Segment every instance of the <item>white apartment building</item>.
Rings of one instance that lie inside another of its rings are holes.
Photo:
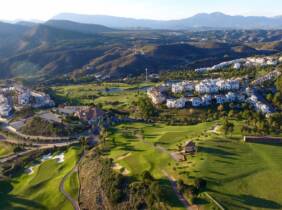
[[[207,94],[218,93],[219,91],[219,89],[217,85],[216,84],[216,83],[218,80],[209,79],[211,80],[204,80],[200,82],[200,83],[195,86],[196,93],[197,92],[201,94]]]
[[[233,66],[233,68],[237,70],[241,68],[241,63],[235,63]]]
[[[207,106],[211,104],[212,102],[212,96],[210,95],[206,95],[208,94],[205,95],[201,97],[202,103],[202,105]]]
[[[161,93],[163,92],[160,92],[158,88],[150,88],[149,90],[148,88],[147,94],[150,99],[151,99],[153,104],[158,105],[164,103],[166,101],[166,97]]]
[[[237,98],[235,93],[233,92],[229,92],[225,95],[226,101],[227,102],[235,102]]]
[[[189,81],[184,81],[179,83],[173,84],[172,85],[171,89],[172,93],[182,93],[188,91],[193,91],[195,88],[195,84],[193,82]]]
[[[202,99],[198,97],[194,97],[190,99],[190,103],[191,102],[193,107],[198,107],[202,105]]]
[[[10,116],[11,112],[12,112],[12,108],[9,104],[8,100],[5,96],[1,94],[0,97],[0,116],[2,117],[6,117]]]
[[[185,107],[186,105],[187,99],[183,98],[178,98],[180,99],[168,99],[166,102],[166,106],[169,108],[173,108],[180,109]]]
[[[18,103],[19,105],[24,106],[28,105],[30,104],[31,96],[31,92],[28,90],[22,90],[20,93],[19,91],[17,97]]]
[[[226,102],[226,98],[225,95],[216,95],[214,98],[216,99],[216,103],[219,104],[224,104]]]
[[[44,93],[32,91],[31,93],[31,97],[34,99],[33,102],[32,106],[35,108],[51,107],[55,105],[54,101],[52,100],[51,99],[49,95]]]

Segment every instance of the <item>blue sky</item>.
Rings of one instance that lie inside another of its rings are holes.
[[[198,13],[209,13],[217,11],[233,15],[254,15],[271,16],[282,15],[282,0],[0,0],[0,19],[4,20],[27,19],[31,19],[46,20],[59,13],[66,12],[85,14],[102,14],[127,17],[142,18],[160,19],[164,20],[169,19],[176,19],[189,17]]]

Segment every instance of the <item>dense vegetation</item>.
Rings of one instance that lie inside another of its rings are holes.
[[[38,136],[67,136],[71,134],[70,130],[67,129],[63,124],[52,122],[52,123],[45,120],[39,117],[34,117],[30,119],[29,119],[21,129],[20,127],[20,131],[25,134],[29,135]]]

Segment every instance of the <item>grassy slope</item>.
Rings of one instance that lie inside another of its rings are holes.
[[[3,156],[9,155],[13,153],[13,146],[8,144],[2,143],[0,141],[0,157]]]
[[[79,183],[78,173],[76,172],[72,173],[66,180],[65,185],[65,190],[70,193],[70,194],[74,199],[78,199]]]
[[[280,187],[279,187],[282,176],[281,172],[282,168],[281,163],[282,157],[281,150],[281,146],[266,145],[260,144],[243,144],[238,137],[230,139],[218,138],[209,139],[204,145],[205,145],[202,150],[203,155],[206,159],[198,169],[200,175],[209,180],[209,187],[212,195],[224,205],[230,209],[243,209],[247,208],[256,209],[282,209],[282,192]]]
[[[19,172],[19,174],[12,178],[10,183],[5,182],[0,183],[0,190],[5,194],[0,195],[0,209],[63,209],[67,210],[72,208],[71,205],[59,191],[59,185],[62,179],[74,166],[79,157],[80,149],[76,147],[73,147],[65,153],[65,162],[61,164],[57,164],[55,160],[49,160],[45,162],[34,168],[34,172],[31,176],[23,172]]]
[[[115,137],[115,147],[108,155],[121,165],[130,171],[132,175],[138,176],[145,170],[151,171],[154,176],[158,178],[164,177],[160,170],[165,169],[176,178],[180,178],[191,183],[195,177],[203,177],[209,180],[209,192],[221,203],[230,209],[277,209],[282,208],[282,191],[279,187],[282,176],[281,172],[282,168],[281,163],[282,158],[281,147],[268,145],[256,144],[246,144],[242,143],[242,137],[239,132],[242,124],[235,122],[235,131],[232,137],[225,137],[221,134],[214,134],[210,132],[217,122],[212,123],[205,123],[194,126],[173,126],[157,125],[155,126],[138,123],[130,125],[124,125],[118,126],[112,137]],[[177,146],[189,139],[196,141],[199,146],[199,151],[195,157],[188,157],[187,161],[180,163],[176,163],[169,155],[170,151],[177,149]],[[141,128],[144,130],[144,141],[138,134],[131,135],[132,132]],[[151,143],[158,142],[162,149],[154,148]]]

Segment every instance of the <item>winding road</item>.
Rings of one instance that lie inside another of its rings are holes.
[[[59,186],[60,191],[71,203],[74,209],[75,210],[80,210],[80,207],[78,201],[71,196],[65,189],[64,186],[65,186],[65,182],[69,176],[70,176],[74,173],[78,172],[79,165],[83,159],[85,154],[84,152],[83,154],[77,163],[71,171],[65,176],[63,178],[60,184],[60,188]]]

